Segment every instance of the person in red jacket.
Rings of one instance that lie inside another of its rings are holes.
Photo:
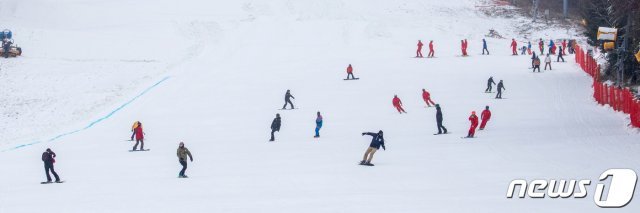
[[[432,57],[430,58],[434,57],[434,51],[433,40],[431,40],[429,44],[429,52],[428,57]]]
[[[347,80],[352,79],[356,79],[353,74],[353,69],[351,64],[349,64],[346,70],[348,74],[347,78],[346,78]]]
[[[540,38],[539,43],[540,55],[544,55],[544,40],[543,42],[542,38]]]
[[[407,112],[402,108],[402,104],[403,105],[401,101],[397,96],[398,95],[394,95],[393,101],[392,102],[393,106],[397,109],[400,114],[404,112],[405,113]]]
[[[491,113],[489,109],[489,105],[488,107],[487,105],[481,114],[481,119],[482,121],[480,125],[479,129],[482,130],[484,129],[487,123],[490,119],[491,117]]]
[[[517,41],[516,43],[515,39],[512,39],[511,45],[512,49],[512,55],[518,55],[517,50]]]
[[[429,108],[430,107],[432,106],[430,105],[435,105],[435,103],[431,100],[430,95],[430,93],[424,89],[422,89],[422,95],[423,99]]]
[[[475,131],[476,127],[477,129],[478,121],[478,117],[476,115],[475,111],[472,111],[472,113],[470,117],[469,118],[470,123],[471,121],[471,125],[468,133],[467,138],[471,138],[474,137]]]
[[[565,50],[567,46],[567,42],[566,39],[564,39],[561,44],[562,44],[562,55],[566,55]]]
[[[422,40],[419,40],[417,45],[418,47],[417,51],[416,52],[416,57],[423,57],[421,50],[422,50],[423,44],[421,41]]]
[[[468,56],[467,53],[467,46],[468,44],[466,38],[465,40],[461,40],[461,44],[462,56]]]
[[[141,149],[139,150],[144,150],[144,134],[141,122],[138,122],[138,125],[134,130],[136,141],[136,143],[133,148],[133,151],[136,151],[139,143],[141,144]]]

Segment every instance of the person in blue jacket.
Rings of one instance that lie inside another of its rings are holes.
[[[317,117],[315,122],[316,122],[315,134],[314,138],[318,138],[320,137],[319,132],[322,127],[323,123],[323,118],[320,112],[318,110],[317,115]]]
[[[381,129],[378,133],[366,132],[362,133],[363,136],[366,135],[372,136],[372,140],[369,146],[364,155],[363,159],[360,163],[360,165],[364,165],[373,166],[373,164],[371,164],[371,161],[375,152],[381,147],[385,150],[386,150],[385,144],[384,143],[383,132]]]
[[[482,39],[483,43],[483,51],[482,49],[483,53],[482,52],[483,56],[486,49],[487,55],[489,55],[489,51],[487,47],[487,44],[485,39]]]

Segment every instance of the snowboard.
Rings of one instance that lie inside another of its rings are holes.
[[[59,183],[63,183],[66,181],[61,181],[59,182],[41,182],[41,184],[46,184]]]
[[[291,108],[285,109],[281,109],[283,108],[277,110],[296,110],[300,108],[296,108],[290,109]]]
[[[342,79],[345,80],[359,80],[359,78],[353,78],[351,79]]]
[[[461,139],[471,139],[476,137],[468,137],[464,136],[466,137],[461,137]]]
[[[358,165],[367,166],[376,166],[373,164],[363,164],[359,162]]]
[[[185,177],[178,176],[178,178],[190,178],[187,176],[183,176]]]
[[[446,132],[448,133],[436,133],[432,135],[435,135],[448,134],[452,133],[450,132]]]
[[[494,92],[484,92],[487,93],[496,93]]]
[[[129,150],[129,152],[133,152],[144,151],[150,151],[150,149],[145,149],[143,150]]]

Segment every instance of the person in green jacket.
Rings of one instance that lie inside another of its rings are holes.
[[[177,150],[177,155],[179,159],[180,164],[182,165],[182,169],[180,172],[178,177],[181,178],[187,178],[189,177],[185,175],[185,172],[187,168],[187,156],[189,157],[191,162],[193,162],[193,158],[189,150],[185,147],[183,142],[180,142],[179,147]]]

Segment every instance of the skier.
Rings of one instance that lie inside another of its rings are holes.
[[[521,51],[520,55],[525,55],[526,53],[527,47],[525,46],[523,46],[519,49],[521,49]]]
[[[546,56],[545,61],[545,70],[547,70],[547,65],[551,71],[552,70],[551,63],[552,60],[551,60],[549,52]]]
[[[558,47],[560,48],[558,52],[557,61],[558,62],[559,62],[561,58],[562,62],[565,62],[565,59],[564,61],[563,55],[565,55],[564,52],[564,48],[562,47]]]
[[[513,37],[511,44],[512,50],[512,55],[518,55],[517,50],[517,43]]]
[[[320,137],[319,132],[322,127],[323,123],[323,118],[320,112],[318,110],[317,115],[317,117],[315,122],[316,122],[315,134],[314,138],[318,138]]]
[[[137,149],[138,144],[142,144],[141,145],[140,151],[144,151],[144,134],[142,126],[142,123],[138,121],[138,125],[135,129],[134,127],[134,131],[136,142],[136,143],[133,148],[133,151],[136,151]]]
[[[416,53],[416,57],[423,57],[421,50],[422,50],[423,44],[421,41],[422,40],[419,40],[417,45],[418,47]]]
[[[52,180],[49,173],[50,171],[54,176],[56,180],[54,181],[57,183],[61,183],[60,179],[57,173],[55,172],[54,167],[55,160],[56,154],[49,148],[47,148],[45,152],[42,155],[42,161],[44,162],[44,166],[47,179],[47,182],[42,182],[45,183],[50,183],[53,181]]]
[[[492,76],[488,79],[487,84],[487,90],[486,88],[485,93],[491,93],[492,91],[492,85],[495,85],[495,83]]]
[[[539,43],[540,54],[543,55],[544,55],[544,40],[543,42],[542,38],[540,38]]]
[[[435,103],[431,100],[430,95],[430,93],[424,89],[422,89],[422,95],[423,99],[429,108],[430,106],[431,108],[431,104],[435,105]]]
[[[274,132],[279,132],[281,125],[281,119],[280,114],[276,114],[276,116],[272,122],[271,127],[271,139],[268,141],[273,141],[275,140],[274,136]]]
[[[528,54],[531,55],[532,53],[531,46],[532,48],[531,41],[528,41],[527,50]]]
[[[371,162],[373,156],[377,150],[381,147],[385,150],[386,150],[385,144],[384,143],[383,132],[381,129],[378,133],[366,132],[362,133],[363,136],[366,135],[372,136],[372,140],[363,157],[363,159],[360,163],[360,165],[374,166]]]
[[[351,64],[349,64],[346,70],[348,75],[346,79],[347,80],[352,79],[356,79],[353,74],[353,69]],[[293,108],[293,104],[291,104],[292,106]],[[286,107],[286,102],[285,105]],[[292,95],[291,97],[293,97]]]
[[[534,73],[537,69],[539,73],[540,71],[540,63],[541,63],[539,58],[537,57],[533,59],[533,71]]]
[[[185,172],[187,168],[187,155],[192,163],[193,162],[193,158],[192,155],[189,150],[185,147],[183,142],[180,142],[177,151],[177,157],[179,158],[179,162],[182,166],[182,168],[179,174],[178,178],[187,178],[189,177],[185,175]]]
[[[549,53],[553,55],[555,55],[555,45],[552,39],[550,39],[549,46]]]
[[[294,109],[294,106],[292,102],[291,103],[291,98],[295,99],[295,97],[290,94],[290,90],[287,90],[285,96],[285,104],[284,104],[282,109],[284,110],[289,103],[291,105],[291,109]]]
[[[497,92],[496,99],[502,99],[502,90],[506,90],[506,89],[503,84],[503,80],[500,80],[498,84],[497,85]]]
[[[433,58],[434,56],[434,51],[433,40],[430,40],[429,47],[429,52],[428,57],[429,57]]]
[[[392,101],[393,106],[397,109],[400,114],[404,113],[402,112],[406,113],[406,111],[402,108],[402,104],[403,105],[401,100],[396,96],[398,95],[394,95],[394,97]]]
[[[485,110],[483,110],[481,114],[481,118],[482,122],[481,121],[480,128],[478,129],[482,130],[484,129],[488,121],[490,120],[491,116],[491,111],[489,110],[489,106],[487,106],[486,105]]]
[[[467,44],[466,38],[465,40],[461,40],[461,44],[462,56],[468,56],[467,53],[467,48],[468,42]]]
[[[561,42],[562,48],[558,51],[563,53],[562,54],[562,55],[566,55],[565,51],[567,47],[567,43],[566,39],[563,39],[562,44]]]
[[[471,125],[468,133],[467,138],[473,138],[478,124],[478,118],[475,111],[472,111],[472,113],[469,118],[468,118],[471,123]]]
[[[485,49],[487,53],[488,56],[489,54],[489,50],[488,50],[486,41],[483,37],[482,41],[483,43],[483,51],[482,49],[483,53],[482,52],[483,56],[485,53]]]
[[[140,127],[140,123],[139,121],[135,121],[132,127],[131,132],[132,132],[131,139],[130,141],[134,141],[134,137],[136,134],[135,135],[135,130],[139,125]]]
[[[443,119],[443,117],[441,109],[439,104],[436,104],[436,118],[438,130],[438,133],[436,134],[447,134],[447,129],[442,125]]]

